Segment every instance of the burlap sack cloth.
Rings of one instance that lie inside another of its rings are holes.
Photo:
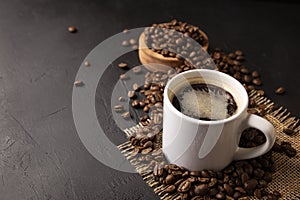
[[[256,91],[252,90],[249,95],[250,99],[255,101],[258,106],[264,104],[268,112],[264,117],[271,122],[275,126],[277,140],[290,142],[297,151],[297,156],[290,158],[283,154],[273,152],[273,156],[275,161],[275,170],[273,174],[273,180],[269,184],[267,189],[270,191],[278,190],[282,195],[282,199],[295,200],[300,198],[300,160],[299,156],[300,146],[300,126],[298,125],[299,119],[290,116],[290,113],[285,108],[281,107],[276,110],[272,110],[270,109],[274,103],[265,97],[259,95]],[[145,162],[141,162],[131,155],[133,148],[129,141],[118,146],[121,151],[136,169],[139,174],[140,174],[149,186],[153,188],[155,193],[162,199],[179,199],[179,194],[177,193],[171,195],[163,192],[164,186],[154,180],[152,173],[152,169]],[[138,129],[137,128],[142,125],[139,125],[123,131],[129,136]],[[290,136],[284,133],[283,129],[288,127],[294,130],[296,133]],[[257,199],[253,197],[241,198],[244,199]],[[157,144],[158,148],[162,144]]]

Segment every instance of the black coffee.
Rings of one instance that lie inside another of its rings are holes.
[[[178,91],[176,93],[172,100],[172,103],[176,109],[186,115],[197,119],[210,121],[213,120],[219,120],[227,118],[231,116],[235,113],[237,109],[237,105],[232,95],[227,91],[215,85],[207,84],[199,83],[201,84],[194,84],[184,87]]]

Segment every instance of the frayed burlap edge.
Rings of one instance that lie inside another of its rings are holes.
[[[300,132],[299,119],[290,116],[290,113],[284,107],[280,107],[276,110],[272,109],[275,103],[265,97],[260,95],[254,90],[249,93],[250,99],[256,102],[257,105],[265,105],[267,113],[264,117],[274,125],[276,132],[276,138],[279,142],[284,141],[289,141],[297,151],[297,156],[290,158],[283,154],[273,152],[273,156],[275,161],[275,171],[273,174],[273,180],[269,184],[267,189],[270,191],[279,191],[282,195],[282,199],[293,200],[300,199],[300,160],[299,156],[300,146]],[[118,146],[118,147],[124,155],[131,163],[147,183],[161,199],[167,200],[180,199],[179,193],[169,194],[162,191],[167,187],[154,180],[152,173],[152,167],[145,161],[142,162],[131,154],[134,148],[128,141]],[[124,130],[124,133],[129,137],[135,133],[143,125],[139,124],[137,126]],[[294,130],[296,133],[290,136],[283,132],[283,128],[289,128]],[[242,198],[243,199],[257,199],[253,197]],[[160,144],[156,144],[157,147],[162,145]]]

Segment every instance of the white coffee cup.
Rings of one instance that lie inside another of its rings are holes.
[[[196,69],[181,73],[172,78],[167,84],[165,88],[164,95],[163,122],[163,151],[166,157],[169,162],[186,168],[190,170],[200,170],[204,169],[221,170],[234,160],[248,159],[257,157],[269,151],[275,142],[275,137],[274,128],[271,123],[259,116],[247,113],[248,101],[248,96],[246,91],[242,85],[234,78],[226,74],[213,70]],[[187,116],[176,109],[172,104],[172,100],[175,94],[178,90],[191,84],[192,83],[202,83],[215,85],[228,91],[233,97],[238,107],[235,113],[231,116],[222,120],[209,121],[201,120]],[[238,146],[242,131],[250,126],[258,129],[263,132],[266,137],[266,142],[259,146],[251,148],[242,148]]]

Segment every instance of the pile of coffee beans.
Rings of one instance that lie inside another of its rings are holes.
[[[266,138],[264,134],[259,130],[254,128],[248,128],[242,132],[241,138],[239,144],[240,147],[248,148],[255,147],[262,144],[266,142]]]
[[[217,67],[217,70],[230,75],[232,76],[243,84],[247,91],[249,91],[255,88],[255,86],[260,86],[263,84],[262,83],[259,77],[260,77],[257,71],[253,71],[251,72],[247,67],[243,65],[243,61],[245,61],[245,58],[243,52],[239,50],[227,54],[220,49],[221,48],[217,48],[212,51],[211,55]]]
[[[181,199],[236,199],[248,196],[254,196],[260,199],[276,200],[282,197],[278,191],[268,192],[266,190],[268,183],[272,181],[272,176],[274,168],[274,164],[272,152],[276,152],[285,154],[289,157],[296,156],[296,151],[289,142],[276,142],[271,151],[264,155],[253,159],[233,162],[223,170],[218,172],[210,170],[194,171],[190,171],[182,167],[166,163],[161,150],[163,102],[163,94],[166,83],[177,74],[186,71],[200,67],[196,65],[197,59],[192,59],[198,56],[190,51],[185,54],[183,49],[177,49],[173,52],[183,52],[183,55],[179,54],[173,54],[172,51],[164,51],[164,47],[167,43],[174,44],[180,45],[185,44],[180,38],[175,39],[169,36],[164,37],[164,33],[156,31],[155,27],[169,29],[178,31],[182,33],[186,36],[190,36],[202,45],[205,45],[205,41],[198,30],[192,26],[185,23],[174,20],[170,22],[162,24],[155,24],[151,27],[145,30],[145,38],[148,45],[153,51],[161,54],[167,57],[175,57],[181,59],[188,56],[191,59],[185,59],[182,65],[166,72],[147,72],[145,75],[145,81],[143,85],[133,84],[132,90],[128,92],[128,96],[131,100],[131,106],[135,109],[142,110],[144,114],[140,119],[140,123],[145,127],[139,129],[136,133],[129,138],[130,142],[134,146],[133,155],[140,161],[145,161],[150,169],[154,167],[153,174],[154,179],[165,186],[164,192],[171,194],[179,192]],[[216,70],[226,73],[232,76],[242,83],[248,92],[262,85],[258,71],[250,71],[243,63],[245,59],[243,52],[239,50],[231,53],[226,53],[217,47],[209,53],[216,64]],[[243,131],[240,141],[239,146],[246,148],[254,147],[263,144],[266,140],[264,134],[256,129],[250,128]],[[249,104],[248,112],[262,116],[264,116],[267,112],[276,110],[281,106],[277,105],[268,108],[264,105],[258,105],[250,99]],[[283,132],[290,136],[295,133],[292,129],[284,128]],[[122,108],[115,107],[115,112],[123,112]],[[123,46],[129,44],[135,44],[134,41],[126,41]],[[264,90],[258,90],[258,94],[264,95]],[[141,73],[142,70],[136,68],[137,73]],[[128,66],[121,65],[120,67],[128,68]],[[125,81],[128,77],[123,77]],[[171,31],[167,34],[172,34]]]
[[[149,48],[153,51],[166,57],[176,58],[180,60],[186,60],[199,68],[213,68],[212,60],[207,54],[207,53],[200,45],[204,46],[208,44],[208,40],[204,37],[199,28],[180,21],[172,20],[171,22],[158,24],[154,24],[150,27],[145,28],[144,32],[145,38],[145,42]]]
[[[173,164],[169,164],[164,166],[156,165],[153,171],[153,175],[155,180],[166,186],[163,192],[171,194],[175,192],[181,193],[180,194],[181,199],[191,199],[195,200],[210,199],[236,199],[247,196],[254,196],[260,199],[270,199],[275,200],[280,198],[280,193],[276,191],[272,193],[266,191],[265,189],[268,183],[272,181],[272,170],[273,162],[271,152],[270,152],[258,158],[245,161],[239,161],[233,162],[227,167],[224,170],[217,172],[211,170],[191,171]]]
[[[144,32],[145,36],[145,41],[148,46],[153,51],[161,54],[166,57],[176,57],[176,52],[181,52],[187,50],[191,50],[189,49],[193,47],[189,43],[188,39],[191,38],[203,46],[207,45],[208,41],[203,35],[198,27],[176,20],[172,20],[171,22],[157,24],[153,24],[151,27],[147,27]],[[180,49],[171,51],[167,50],[168,47],[172,48],[178,48]],[[182,36],[178,34],[173,34],[176,32],[182,33]]]
[[[157,107],[157,108],[152,110],[150,114],[150,118],[146,115],[142,117],[141,116],[141,121],[142,125],[144,122],[144,127],[140,128],[136,131],[136,134],[131,136],[129,139],[132,145],[135,147],[133,151],[133,155],[135,155],[139,153],[144,154],[142,155],[148,154],[153,151],[154,148],[158,149],[156,144],[157,144],[162,132],[162,123],[163,111],[162,106]]]

